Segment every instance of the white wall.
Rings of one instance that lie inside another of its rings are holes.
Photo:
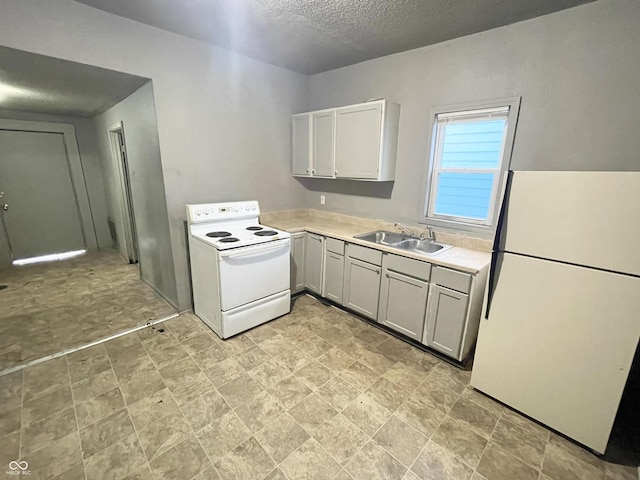
[[[290,176],[290,114],[307,108],[308,87],[307,77],[245,58],[211,46],[109,14],[69,0],[5,0],[0,17],[0,45],[142,76],[153,79],[163,172],[169,217],[173,258],[176,269],[178,308],[189,308],[190,302],[184,222],[186,203],[248,199],[259,199],[263,211],[298,207],[306,202],[305,189]]]
[[[152,83],[148,82],[127,98],[94,119],[97,138],[99,142],[105,176],[110,215],[117,222],[118,236],[123,243],[123,227],[120,223],[121,215],[117,214],[120,208],[120,183],[111,149],[109,131],[123,121],[131,188],[134,217],[138,239],[139,259],[141,277],[155,288],[170,302],[174,305],[178,304],[175,272],[171,249],[169,226],[156,119]]]
[[[356,215],[415,223],[421,213],[422,192],[430,138],[430,110],[436,106],[515,96],[522,96],[522,101],[511,167],[517,170],[640,170],[640,137],[638,130],[640,123],[640,3],[636,0],[602,0],[589,4],[513,25],[315,75],[310,78],[311,108],[316,109],[360,102],[373,97],[384,97],[401,104],[396,180],[394,184],[375,185],[344,181],[304,180],[309,206]],[[319,205],[320,192],[328,192],[325,207]]]

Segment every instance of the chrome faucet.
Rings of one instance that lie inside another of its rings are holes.
[[[435,240],[435,234],[432,227],[430,226],[425,227],[427,228],[428,233],[423,232],[419,235],[421,240],[426,240],[430,242],[436,241]]]
[[[397,222],[393,224],[401,230],[401,234],[406,234],[410,236],[415,236],[415,232],[412,231],[407,228],[403,225]]]

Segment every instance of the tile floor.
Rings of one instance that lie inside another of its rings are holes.
[[[339,310],[325,306],[310,296],[297,298],[292,314],[223,342],[190,313],[158,325],[0,378],[0,473],[13,460],[27,461],[33,479],[177,479],[235,479],[390,480],[401,479],[546,480],[635,479],[635,469],[612,465],[469,388],[470,373],[455,368]]]
[[[175,313],[174,309],[163,300],[145,283],[140,280],[138,266],[125,263],[115,250],[102,250],[68,260],[0,269],[0,283],[9,287],[0,291],[0,371],[36,359],[97,340],[134,327]]]

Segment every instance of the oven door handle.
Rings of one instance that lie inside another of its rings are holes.
[[[236,258],[258,254],[270,251],[279,249],[284,248],[289,245],[289,240],[281,240],[277,242],[276,240],[277,244],[269,244],[268,246],[260,247],[249,247],[244,249],[240,252],[235,251],[223,252],[220,253],[220,257],[224,259],[229,259]]]

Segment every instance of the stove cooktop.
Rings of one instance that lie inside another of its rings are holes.
[[[224,226],[216,224],[195,224],[190,226],[190,231],[192,236],[220,250],[224,249],[241,247],[290,238],[289,233],[254,223],[250,224],[245,223],[233,225],[226,222]]]
[[[219,250],[241,247],[290,238],[289,233],[261,225],[259,221],[260,210],[257,201],[202,204],[191,204],[186,206],[190,232],[191,236]]]

